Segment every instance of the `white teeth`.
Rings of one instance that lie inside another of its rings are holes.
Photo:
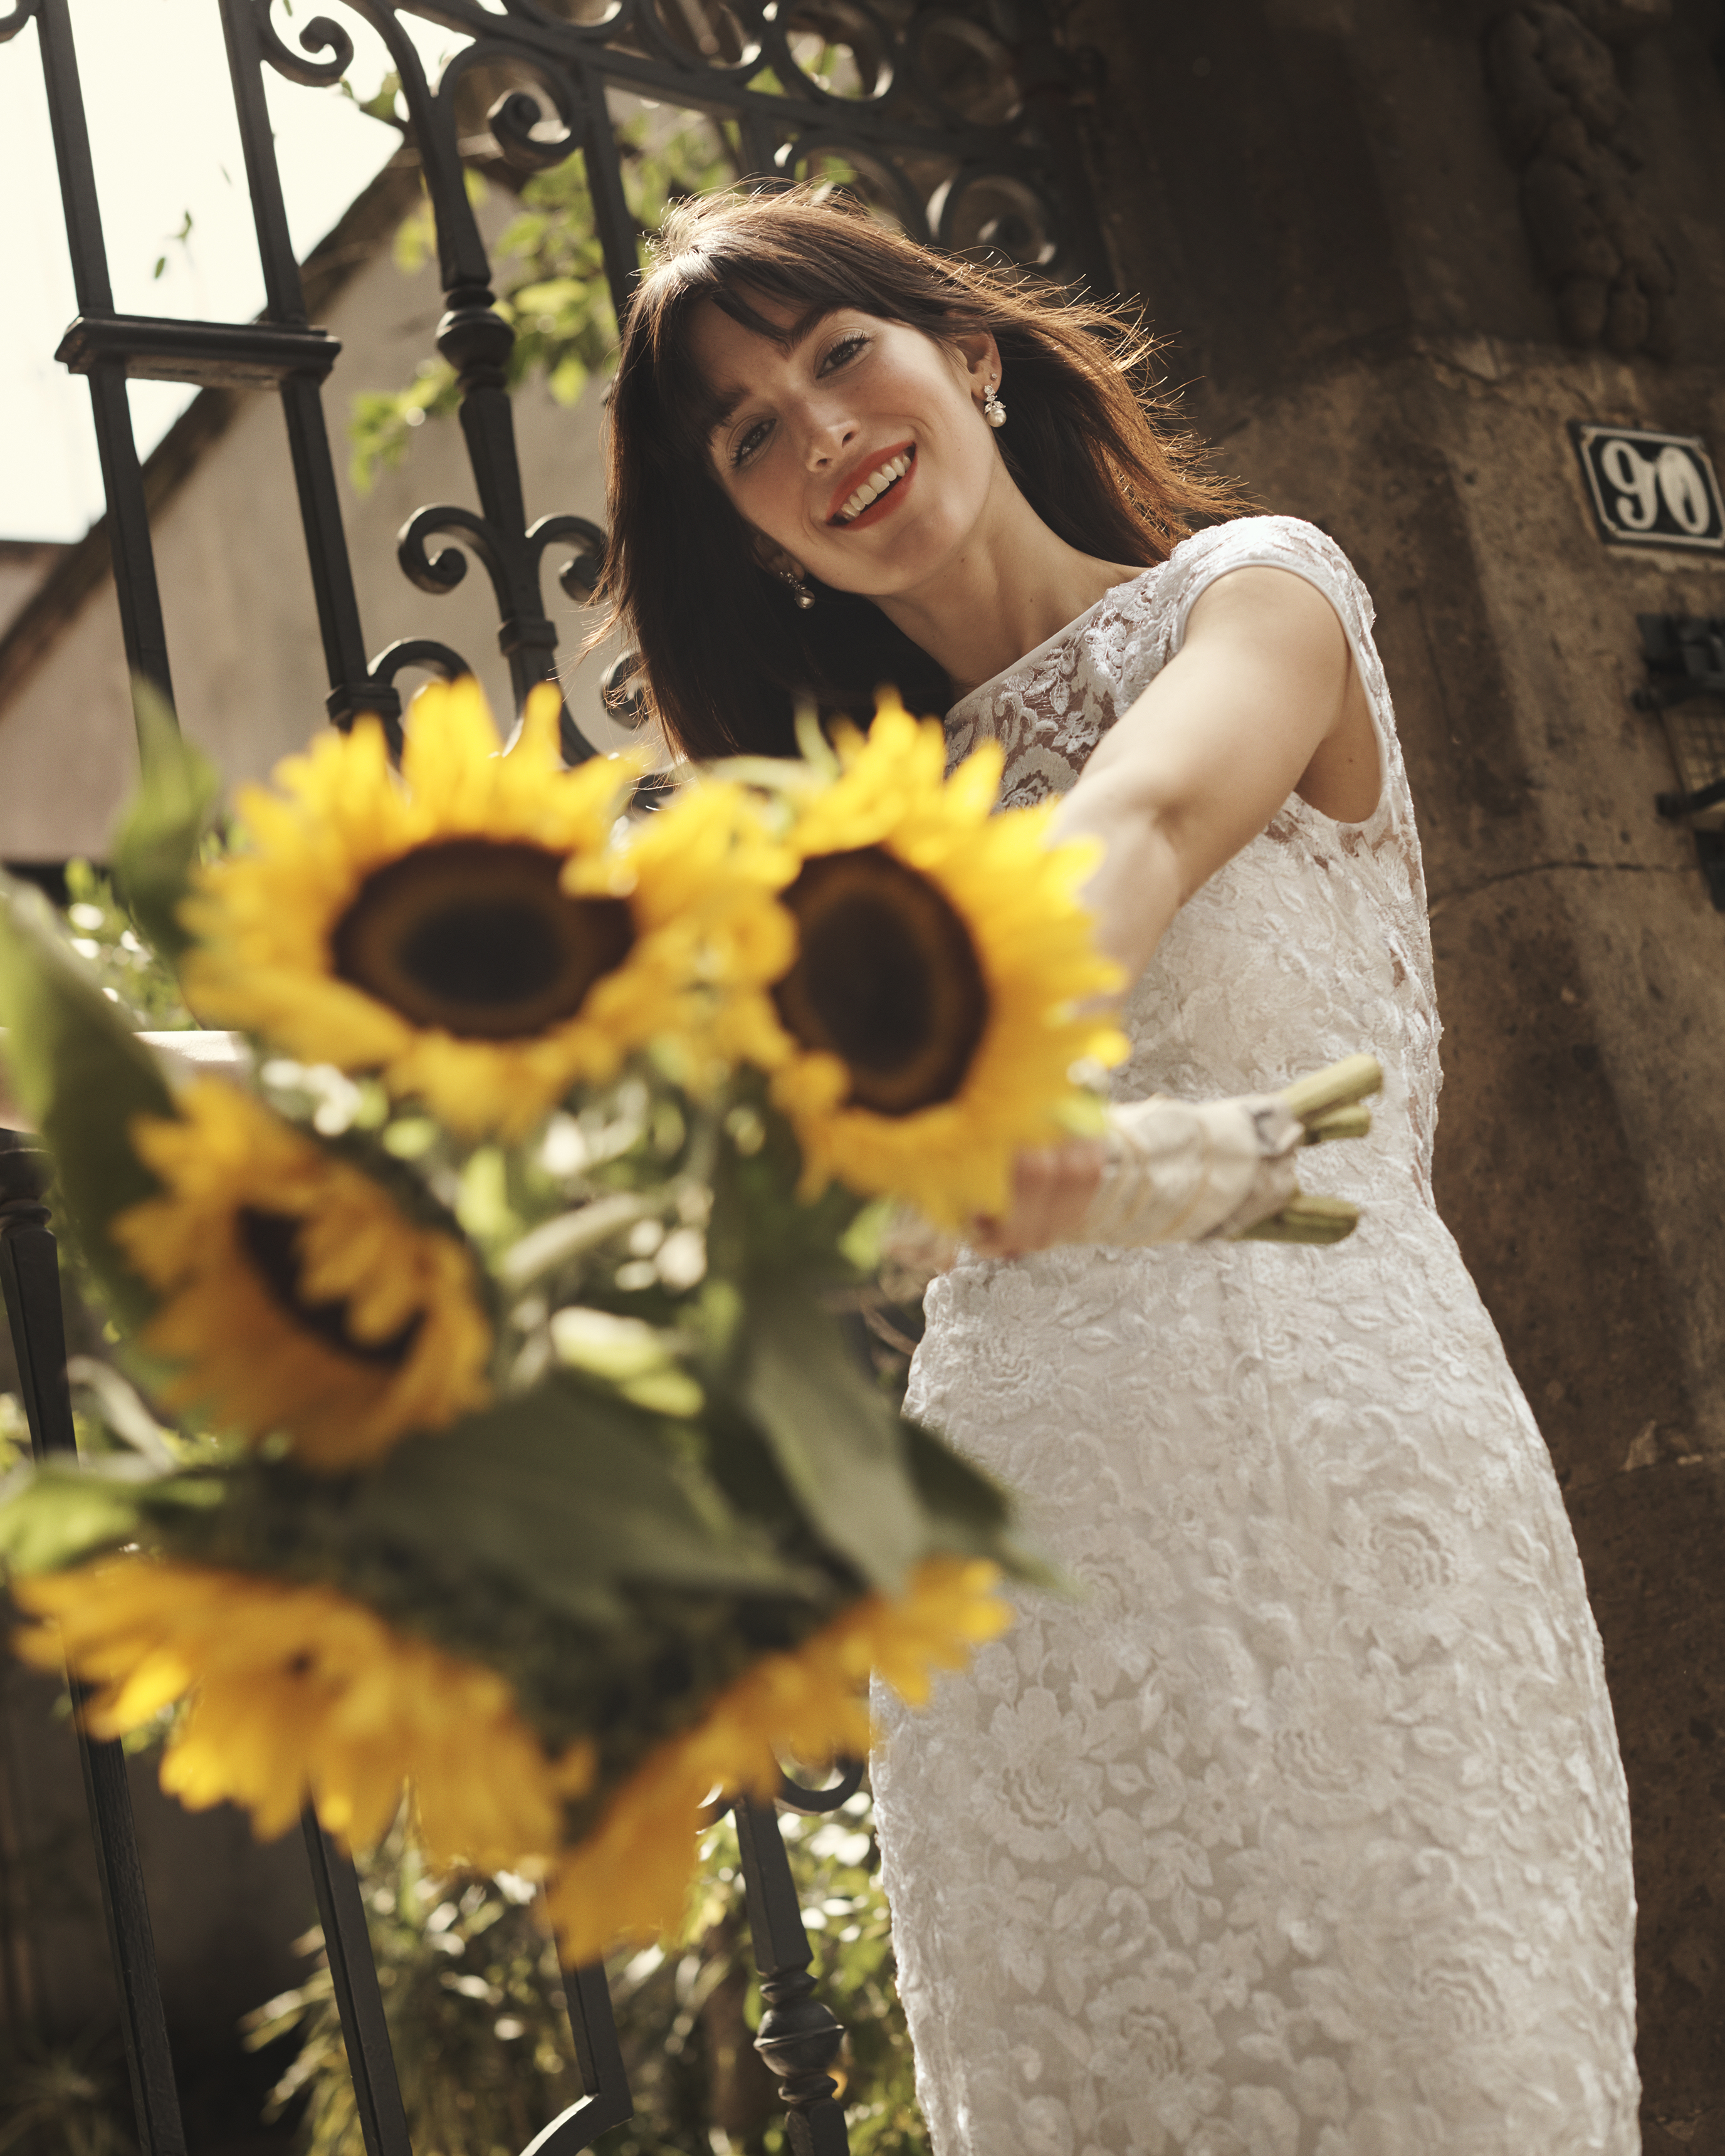
[[[837,521],[846,523],[853,521],[884,493],[895,480],[904,476],[910,468],[910,454],[901,454],[870,475],[846,501],[837,514]]]

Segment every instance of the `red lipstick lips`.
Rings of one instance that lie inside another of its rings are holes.
[[[906,441],[870,454],[851,465],[830,499],[827,519],[829,526],[845,531],[857,529],[884,516],[902,498],[916,471],[916,453],[914,443]],[[901,459],[906,460],[906,470],[852,519],[840,521],[843,507],[875,474]]]

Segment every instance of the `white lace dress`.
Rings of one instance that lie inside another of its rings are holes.
[[[1305,1156],[1301,1177],[1365,1208],[1356,1236],[1329,1250],[1248,1245],[1122,1252],[1068,1248],[1010,1264],[966,1257],[932,1287],[911,1408],[1028,1495],[1032,1523],[1083,1586],[1078,1603],[1025,1595],[1017,1625],[916,1714],[882,1700],[875,1781],[905,1999],[936,2156],[1622,2156],[1638,2148],[1628,1809],[1596,1630],[1550,1459],[1430,1189],[1439,1041],[1419,844],[1364,588],[1327,538],[1294,520],[1254,517],[1200,533],[956,706],[947,723],[953,761],[989,735],[1004,742],[1009,803],[1068,788],[1101,734],[1178,649],[1191,603],[1218,574],[1259,562],[1296,571],[1326,593],[1348,633],[1382,749],[1383,793],[1364,824],[1338,824],[1296,798],[1182,910],[1128,1006],[1132,1050],[1116,1091],[1205,1097],[1260,1090],[1364,1048],[1386,1072],[1372,1138]]]

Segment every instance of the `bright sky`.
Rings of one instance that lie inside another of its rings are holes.
[[[116,309],[185,318],[246,321],[260,309],[264,295],[216,0],[70,0]],[[71,540],[80,536],[104,508],[87,384],[57,365],[52,355],[75,309],[34,24],[0,49],[0,200],[11,208],[3,336],[0,335],[0,538]],[[292,235],[302,259],[397,146],[395,132],[365,116],[338,91],[303,88],[264,71]],[[129,391],[140,452],[147,453],[194,393],[177,385],[135,382]],[[335,10],[356,40],[355,80],[362,97],[372,95],[388,64],[382,46],[354,13]],[[275,0],[275,26],[290,41],[315,9]],[[448,32],[416,24],[416,41],[432,63],[452,41]],[[190,236],[177,239],[190,212]]]

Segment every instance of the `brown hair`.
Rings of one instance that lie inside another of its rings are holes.
[[[1190,439],[1156,424],[1164,409],[1147,393],[1153,344],[1132,318],[919,246],[839,199],[803,187],[691,200],[671,211],[625,321],[610,411],[607,489],[610,539],[600,593],[609,610],[594,643],[620,624],[634,638],[643,663],[634,681],[675,749],[698,759],[737,752],[793,753],[793,706],[808,699],[829,711],[871,712],[875,687],[891,681],[914,711],[942,711],[952,699],[943,671],[868,599],[809,580],[818,605],[799,611],[784,583],[758,564],[747,527],[723,491],[707,447],[716,400],[691,357],[690,317],[707,299],[752,331],[788,341],[751,303],[752,295],[789,304],[800,324],[846,306],[910,326],[941,341],[984,330],[997,340],[1012,419],[997,444],[1015,481],[1041,521],[1068,543],[1106,561],[1158,562],[1194,526],[1237,511],[1239,495],[1200,473]]]

